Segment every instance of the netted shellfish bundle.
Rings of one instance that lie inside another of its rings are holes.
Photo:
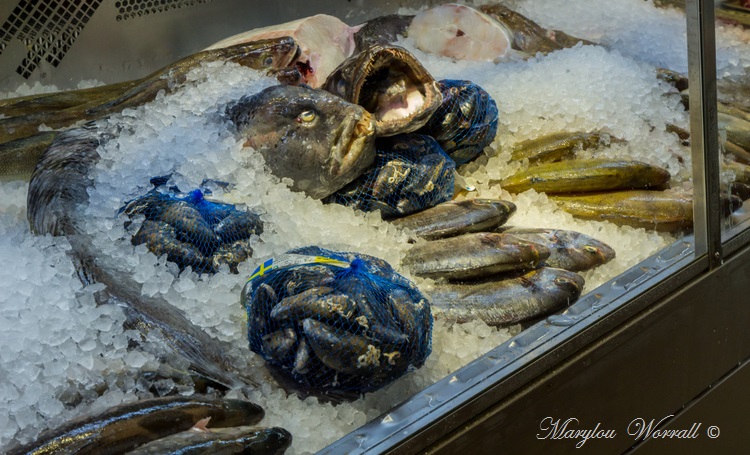
[[[353,207],[366,212],[380,210],[384,218],[399,217],[414,213],[452,199],[454,191],[454,177],[455,163],[442,149],[434,138],[420,134],[403,134],[390,137],[380,138],[376,141],[377,154],[373,166],[358,178],[328,198],[328,202],[332,202]]]
[[[432,318],[428,302],[413,283],[394,271],[390,265],[381,259],[359,253],[340,253],[316,247],[304,247],[267,261],[256,270],[242,292],[242,302],[248,314],[248,337],[251,350],[259,354],[273,367],[310,393],[343,392],[363,393],[379,389],[407,372],[422,366],[431,350]]]

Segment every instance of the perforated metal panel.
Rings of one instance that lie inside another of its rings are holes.
[[[28,52],[18,65],[15,72],[27,80],[43,58],[56,68],[79,35],[85,25],[100,5],[101,0],[85,0],[81,1],[61,0],[21,0],[0,28],[0,55],[4,51],[11,40],[16,39],[22,41]]]
[[[118,10],[116,20],[119,21],[140,17],[145,15],[164,12],[170,10],[198,4],[210,2],[214,0],[123,0],[115,2],[115,6]]]

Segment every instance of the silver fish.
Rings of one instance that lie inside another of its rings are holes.
[[[608,262],[615,257],[615,250],[604,243],[584,234],[575,231],[555,229],[512,227],[499,227],[496,232],[505,233],[534,242],[542,244],[550,250],[550,256],[543,261],[546,266],[563,269],[576,272],[588,270]]]
[[[584,284],[584,279],[576,273],[560,269],[541,267],[516,278],[500,280],[489,280],[481,283],[459,284],[448,283],[432,285],[423,289],[430,297],[433,313],[437,319],[444,319],[449,321],[462,322],[479,319],[492,326],[505,326],[546,315],[564,308],[574,302],[579,297]]]
[[[461,280],[478,278],[505,272],[533,269],[550,255],[549,249],[538,243],[528,241],[510,234],[484,233],[472,233],[454,237],[430,241],[413,246],[407,253],[402,263],[415,275],[427,278]]]
[[[509,201],[485,199],[469,199],[469,200],[445,202],[436,206],[405,217],[393,220],[393,224],[399,227],[413,230],[418,236],[429,240],[434,239],[448,237],[471,232],[479,232],[491,229],[506,222],[509,217],[515,212],[516,206]]]
[[[80,454],[122,453],[161,437],[189,429],[199,420],[210,417],[212,426],[225,427],[257,424],[264,416],[263,409],[252,403],[239,400],[217,400],[198,397],[181,397],[147,399],[116,406],[94,417],[86,417],[70,422],[59,428],[45,432],[36,441],[10,451],[7,455],[38,454]]]
[[[292,435],[284,429],[277,427],[268,428],[248,427],[239,427],[216,429],[192,429],[163,438],[144,445],[126,454],[127,455],[232,455],[237,454],[280,455],[292,444]]]

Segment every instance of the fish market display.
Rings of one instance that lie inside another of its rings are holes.
[[[448,5],[438,14],[405,8],[360,25],[321,15],[247,34],[251,49],[259,38],[290,44],[286,55],[257,54],[261,72],[227,59],[205,59],[167,76],[49,95],[46,87],[22,88],[0,104],[0,125],[24,127],[24,134],[0,144],[0,250],[13,266],[0,270],[0,326],[4,333],[0,363],[0,450],[10,452],[35,439],[41,431],[122,403],[164,395],[203,393],[250,400],[264,408],[266,430],[248,433],[294,453],[312,454],[519,333],[519,322],[533,321],[559,310],[668,245],[691,226],[691,156],[686,145],[687,111],[679,90],[656,76],[662,67],[686,74],[684,14],[635,0],[574,0],[557,9],[537,0],[517,0],[506,5]],[[243,289],[256,267],[306,245],[353,252],[412,281],[429,306],[410,292],[365,299],[352,298],[335,283],[311,276]],[[601,192],[551,195],[542,188],[509,188],[511,176],[532,175],[553,165],[581,169],[593,162],[619,162],[626,168],[658,169],[644,190]],[[725,24],[717,30],[717,75],[740,82],[750,64],[749,31]],[[341,378],[358,393],[335,405],[302,392],[317,370],[331,400]],[[517,258],[521,250],[492,250],[500,244],[535,252],[517,271],[497,271],[481,255]],[[427,153],[406,161],[399,156],[400,131],[426,136]],[[505,50],[470,46],[479,33],[505,35]],[[723,182],[728,189],[746,182],[745,169],[728,160]],[[571,198],[594,198],[592,215],[570,215],[575,204]],[[412,268],[424,263],[412,258],[433,251],[434,278]],[[259,319],[238,301],[276,302]],[[517,238],[514,242],[458,243],[471,232],[474,239]],[[423,348],[429,339],[410,336],[427,327],[432,312],[430,356]],[[93,119],[85,109],[95,104],[102,117],[66,131],[71,123]],[[330,203],[330,199],[349,191],[363,202]],[[217,451],[225,439],[211,432],[205,443]],[[418,41],[433,37],[438,51],[426,51]],[[469,261],[468,272],[437,267]],[[31,185],[12,178],[26,178],[44,154]],[[242,239],[226,236],[226,227],[240,227]],[[441,260],[438,239],[452,245]],[[413,22],[420,15],[431,20],[420,29]],[[378,302],[383,314],[359,301]],[[303,82],[329,91],[291,86]],[[226,439],[245,438],[239,429]],[[727,212],[738,203],[726,198]],[[406,350],[415,340],[423,349]],[[248,350],[249,337],[259,351]],[[440,37],[430,29],[448,30]]]
[[[315,247],[309,247],[291,251],[262,265],[242,291],[242,302],[248,312],[248,336],[251,348],[309,393],[320,394],[330,391],[367,392],[379,389],[406,373],[423,365],[431,349],[432,318],[429,304],[413,283],[398,274],[385,261],[365,255],[335,252]]]

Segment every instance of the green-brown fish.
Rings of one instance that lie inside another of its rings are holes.
[[[39,132],[39,126],[43,124],[52,129],[67,127],[79,121],[97,119],[127,108],[132,108],[152,101],[161,90],[171,93],[185,82],[188,72],[205,61],[222,61],[233,62],[255,69],[270,69],[286,67],[293,61],[299,50],[296,43],[291,37],[281,37],[196,53],[167,66],[137,81],[135,85],[118,85],[110,92],[87,103],[72,106],[62,110],[55,109],[35,112],[29,114],[0,119],[0,143],[31,136]]]
[[[567,193],[598,192],[602,191],[644,189],[660,187],[669,181],[670,175],[668,171],[660,167],[636,161],[600,159],[574,159],[531,166],[501,181],[490,181],[490,184],[499,183],[503,189],[513,193],[518,193],[531,189],[552,194]]]
[[[459,201],[451,201],[443,203],[414,214],[391,221],[396,226],[413,230],[418,236],[427,239],[435,239],[453,236],[465,233],[487,231],[505,223],[517,208],[513,203],[508,201],[477,198]]]
[[[599,193],[571,196],[550,196],[550,199],[556,202],[560,208],[581,219],[603,221],[609,221],[618,225],[625,225],[670,232],[691,229],[693,217],[693,205],[691,197],[673,192],[646,190]]]
[[[541,267],[518,277],[498,280],[490,279],[477,283],[456,284],[452,283],[436,284],[422,289],[429,295],[435,318],[458,322],[464,322],[479,319],[492,326],[505,326],[543,316],[562,309],[573,303],[579,297],[584,285],[584,279],[576,273],[560,269]]]
[[[574,157],[576,151],[605,146],[623,141],[607,134],[596,132],[558,132],[519,142],[511,147],[511,160],[518,161],[528,159],[530,163],[551,162]]]
[[[511,227],[500,227],[497,231],[542,244],[550,250],[550,256],[544,261],[544,265],[576,272],[588,270],[608,262],[615,257],[615,250],[606,244],[582,233],[570,230],[535,228]]]
[[[179,396],[142,400],[113,407],[99,415],[73,421],[59,428],[45,432],[36,441],[10,451],[7,455],[80,454],[118,454],[131,450],[140,445],[190,428],[199,420],[211,417],[211,426],[220,427],[257,424],[264,416],[262,408],[250,402],[238,400],[219,400],[197,397],[183,397]]]
[[[125,455],[229,455],[242,454],[265,455],[282,455],[292,443],[292,435],[283,428],[275,427],[269,428],[247,427],[233,427],[231,428],[207,429],[199,429],[195,428],[154,441],[139,447]]]
[[[504,234],[480,232],[426,242],[415,245],[407,252],[402,264],[409,268],[414,275],[427,278],[460,280],[484,277],[498,273],[532,269],[549,257],[551,251],[545,246],[516,237],[510,234]]]

